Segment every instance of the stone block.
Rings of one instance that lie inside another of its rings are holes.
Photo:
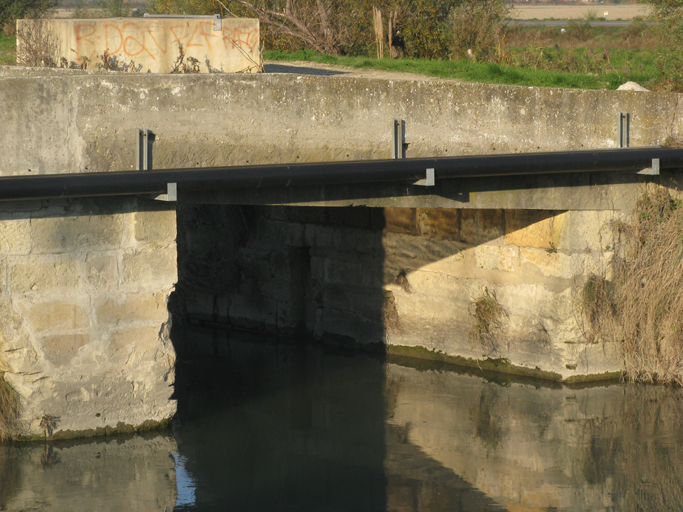
[[[369,228],[371,225],[371,209],[366,207],[333,207],[328,209],[328,223],[331,225],[352,227]]]
[[[157,324],[165,322],[168,318],[167,299],[167,294],[163,292],[158,293],[142,294],[130,294],[123,296],[110,297],[103,303],[96,308],[96,317],[99,325],[116,325],[135,322],[153,322]]]
[[[417,209],[417,223],[421,233],[429,236],[436,237],[459,239],[460,235],[460,210],[456,209],[436,208],[428,209]]]
[[[478,243],[491,241],[503,236],[504,232],[503,221],[504,223],[504,215],[503,210],[497,209],[482,209],[477,211],[477,230],[478,240],[477,238]]]
[[[399,233],[413,235],[421,234],[417,223],[417,210],[414,208],[392,208],[388,207],[384,208],[385,222],[385,231],[392,233]]]
[[[13,293],[21,294],[42,291],[59,288],[75,289],[79,287],[81,278],[79,265],[76,260],[65,258],[60,258],[50,261],[30,261],[26,263],[18,263],[10,268],[10,288]]]
[[[85,264],[85,282],[92,287],[99,291],[111,289],[117,285],[117,265],[116,256],[112,255],[87,254]]]
[[[520,247],[520,254],[522,265],[532,265],[545,276],[558,277],[569,279],[573,277],[572,266],[572,257],[562,252],[544,250],[526,247]]]
[[[117,249],[121,247],[123,235],[124,215],[84,215],[75,217],[35,218],[31,220],[31,226],[33,245],[33,253],[56,253]]]
[[[324,266],[325,268],[325,283],[330,284],[341,284],[362,283],[364,278],[363,266],[358,263],[354,263],[326,258]]]
[[[519,248],[515,246],[502,246],[483,244],[475,247],[474,250],[476,263],[478,267],[487,270],[500,270],[508,272],[512,272],[516,271],[519,265]]]
[[[175,244],[165,247],[156,247],[152,249],[137,250],[124,253],[122,261],[123,277],[125,283],[139,289],[158,289],[160,283],[165,287],[173,285],[177,280],[176,246]]]
[[[571,211],[561,215],[564,219],[564,227],[555,246],[559,249],[570,251],[584,251],[588,250],[601,251],[608,251],[614,248],[615,234],[612,227],[613,221],[624,220],[624,216],[617,212],[609,211]]]
[[[505,243],[516,245],[520,247],[529,247],[541,249],[559,249],[566,213],[544,210],[505,210]]]
[[[57,332],[84,329],[90,326],[88,311],[80,305],[68,302],[47,302],[35,304],[31,304],[27,301],[22,301],[20,306],[24,316],[28,324],[34,333],[39,333],[48,331]]]
[[[175,210],[169,210],[165,211],[143,211],[134,213],[134,233],[135,239],[139,242],[163,242],[174,241],[177,235],[176,220],[176,214]]]
[[[7,255],[20,254],[24,255],[30,253],[32,248],[31,227],[31,220],[27,219],[20,219],[16,220],[4,220],[0,221],[0,253]]]
[[[110,333],[109,350],[112,355],[116,354],[121,355],[133,351],[141,355],[152,353],[158,348],[161,343],[159,325],[152,327],[134,327],[115,330]]]
[[[90,334],[64,334],[62,335],[53,335],[44,337],[40,340],[46,359],[52,364],[57,367],[68,364],[77,354],[80,348],[86,345],[90,342]]]
[[[477,210],[463,209],[460,213],[460,223],[461,221],[460,235],[461,241],[473,244],[477,243],[478,239],[477,232]]]

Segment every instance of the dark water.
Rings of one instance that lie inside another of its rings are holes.
[[[183,359],[178,362],[178,415],[172,432],[145,436],[121,437],[66,444],[0,447],[0,510],[101,511],[462,511],[640,511],[683,510],[683,392],[667,388],[616,384],[576,388],[427,366],[405,360],[388,362],[378,357],[333,353],[217,334],[189,334]]]

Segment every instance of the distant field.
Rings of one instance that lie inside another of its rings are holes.
[[[512,14],[512,18],[521,19],[584,19],[589,15],[600,17],[604,17],[608,20],[618,20],[616,19],[629,20],[639,16],[646,16],[648,12],[647,6],[640,4],[616,5],[608,5],[603,4],[595,6],[586,5],[562,6],[553,5],[547,6],[514,6]],[[608,16],[604,16],[604,12],[608,12]]]

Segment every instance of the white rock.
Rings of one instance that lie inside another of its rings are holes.
[[[636,91],[649,92],[649,90],[632,81],[628,81],[617,88],[617,90]]]

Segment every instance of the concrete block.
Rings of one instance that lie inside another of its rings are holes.
[[[86,58],[93,63],[106,51],[115,59],[119,66],[132,66],[139,72],[170,73],[179,54],[178,50],[181,43],[186,54],[186,63],[190,57],[198,60],[200,73],[257,72],[260,63],[259,44],[259,19],[233,18],[222,19],[214,31],[214,21],[209,19],[178,18],[174,19],[116,18],[103,20],[18,20],[17,25],[19,35],[24,30],[30,30],[34,23],[43,23],[58,41],[58,56],[79,64]]]
[[[31,219],[31,229],[33,241],[33,253],[57,253],[114,249],[121,248],[122,241],[124,215],[95,215],[89,216],[85,215],[76,217],[56,218],[37,218]]]
[[[169,315],[167,307],[167,293],[159,292],[160,293],[140,294],[129,294],[122,296],[119,295],[107,298],[102,304],[96,307],[96,317],[98,325],[117,325],[135,322],[145,322],[159,324],[167,321]]]
[[[63,334],[61,335],[54,335],[46,336],[40,339],[40,344],[47,360],[54,366],[59,367],[68,364],[77,354],[80,348],[86,346],[90,341],[90,334]]]
[[[24,317],[34,333],[39,333],[48,331],[57,332],[84,329],[90,326],[89,313],[86,308],[81,305],[68,302],[47,302],[35,304],[31,304],[27,301],[22,301],[20,306]]]
[[[136,212],[134,215],[134,233],[135,239],[139,242],[162,242],[175,241],[177,233],[176,222],[176,214],[175,210],[168,210],[166,211],[148,211]]]
[[[44,262],[32,261],[24,263],[17,263],[10,268],[10,288],[13,293],[21,294],[44,291],[57,288],[77,289],[81,282],[80,267],[77,261],[67,258],[58,258],[51,261]]]
[[[151,249],[131,251],[124,253],[122,260],[123,278],[126,284],[135,289],[158,289],[160,284],[165,288],[175,283],[177,279],[176,246],[172,245],[167,247],[156,247]]]

